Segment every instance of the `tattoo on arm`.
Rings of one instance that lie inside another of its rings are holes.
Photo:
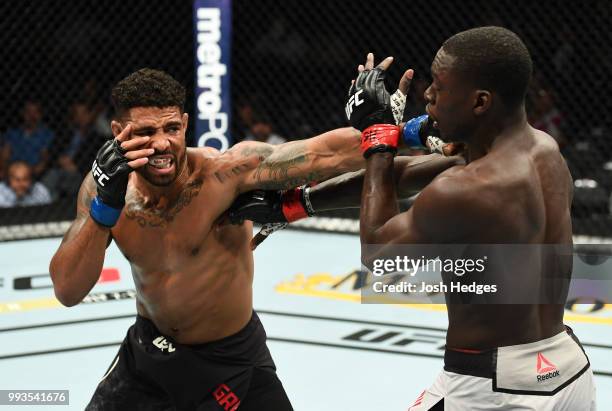
[[[88,175],[83,182],[78,194],[76,217],[68,230],[63,237],[62,243],[69,241],[77,234],[86,221],[89,215],[89,210],[94,197],[97,195],[97,191],[95,183],[92,178]]]
[[[258,156],[260,161],[263,161],[273,153],[274,149],[271,145],[267,144],[262,144],[262,145],[242,147],[240,150],[240,154],[245,157],[249,157],[254,155]]]
[[[324,173],[317,171],[304,172],[303,167],[309,165],[309,156],[306,149],[306,143],[302,142],[296,142],[285,147],[280,147],[276,150],[270,152],[260,163],[257,167],[253,175],[258,184],[258,187],[264,189],[289,189],[309,182],[318,180],[324,176]]]
[[[292,177],[278,178],[274,180],[263,181],[258,184],[258,188],[265,190],[285,190],[297,187],[315,181],[319,181],[325,178],[327,176],[323,173],[319,172],[311,172],[307,174],[297,177]]]
[[[226,178],[239,175],[244,173],[248,173],[249,186],[255,186],[260,189],[273,190],[282,190],[296,187],[300,185],[314,181],[319,181],[329,176],[329,170],[313,170],[313,161],[318,157],[309,153],[308,144],[304,141],[296,141],[277,146],[273,146],[268,144],[256,142],[241,143],[228,150],[228,156],[233,156],[237,158],[229,157],[229,162],[233,164],[223,172],[215,172],[215,178],[222,183]]]

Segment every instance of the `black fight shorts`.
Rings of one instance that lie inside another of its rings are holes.
[[[273,410],[277,411],[292,410],[292,406],[276,373],[276,369],[266,344],[266,333],[257,315],[254,311],[252,317],[247,325],[236,334],[208,343],[193,345],[179,344],[162,334],[150,320],[137,315],[135,324],[131,326],[118,352],[94,393],[86,410],[132,410],[223,411]]]

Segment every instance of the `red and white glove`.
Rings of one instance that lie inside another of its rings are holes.
[[[364,157],[368,158],[375,153],[390,152],[396,154],[401,131],[399,126],[390,124],[375,124],[362,131],[361,150]]]

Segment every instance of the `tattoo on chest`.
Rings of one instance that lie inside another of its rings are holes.
[[[158,208],[155,204],[147,204],[142,196],[136,192],[128,196],[125,211],[125,215],[129,220],[134,220],[142,227],[150,227],[165,228],[169,223],[173,221],[176,215],[188,205],[189,205],[193,198],[197,196],[201,189],[203,182],[200,178],[191,182],[185,187],[176,200],[162,208]]]

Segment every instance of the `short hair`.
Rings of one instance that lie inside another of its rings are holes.
[[[10,177],[13,172],[17,169],[22,168],[26,169],[30,175],[31,177],[32,168],[27,162],[19,160],[11,163],[8,168],[8,176]]]
[[[471,29],[455,34],[444,42],[442,47],[444,51],[455,58],[453,67],[459,70],[470,81],[477,87],[487,89],[498,93],[506,105],[513,108],[523,103],[526,95],[532,72],[532,59],[526,46],[520,38],[513,32],[502,27],[488,26]]]
[[[117,83],[112,90],[111,96],[113,105],[116,115],[120,116],[130,109],[136,107],[160,107],[158,108],[177,106],[183,113],[185,100],[185,88],[169,74],[163,71],[147,68],[143,68],[129,75]]]

